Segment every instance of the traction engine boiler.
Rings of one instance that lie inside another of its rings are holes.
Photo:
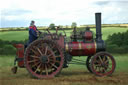
[[[87,56],[91,55],[90,56],[95,54],[96,53],[101,51],[105,51],[105,44],[103,40],[102,41],[101,26],[101,15],[102,14],[98,13],[96,15],[96,39],[93,38],[93,32],[89,30],[91,29],[88,27],[87,26],[86,31],[82,32],[78,35],[76,34],[77,32],[76,33],[76,28],[74,28],[74,33],[71,37],[72,41],[70,42],[65,43],[65,50],[69,52],[71,55],[76,56]],[[82,39],[82,41],[80,42],[77,40]]]

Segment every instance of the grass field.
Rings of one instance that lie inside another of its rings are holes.
[[[40,80],[32,78],[26,70],[27,69],[21,68],[19,68],[17,74],[12,74],[10,70],[13,65],[14,59],[14,55],[7,55],[9,56],[4,55],[0,55],[0,85],[128,85],[128,54],[122,54],[124,55],[117,54],[113,54],[114,58],[115,56],[116,64],[116,69],[112,76],[102,77],[98,77],[88,72],[88,71],[84,65],[75,65],[71,64],[70,63],[69,68],[63,69],[60,75],[57,77],[50,79],[44,79]],[[18,41],[27,39],[28,37],[28,31],[9,31],[7,32],[0,32],[0,39],[4,40],[8,40],[10,41],[14,40]],[[104,27],[106,28],[102,28],[103,41],[104,40],[106,40],[108,36],[108,35],[112,35],[113,33],[124,32],[128,30],[128,28]],[[67,36],[68,36],[71,34],[72,30],[66,30]],[[82,60],[86,60],[86,57],[77,57],[80,58]],[[95,29],[91,29],[94,33],[95,33]],[[61,30],[60,32],[62,32]]]
[[[19,68],[17,74],[12,74],[10,70],[13,65],[13,61],[14,57],[10,56],[1,56],[0,59],[0,81],[1,85],[128,85],[128,54],[120,55],[113,54],[114,57],[115,55],[116,65],[116,69],[112,76],[102,77],[98,77],[88,72],[88,71],[84,65],[75,65],[71,64],[70,63],[69,68],[63,69],[59,76],[51,79],[44,79],[40,80],[32,78],[28,72],[23,68]],[[80,59],[85,60],[86,60],[86,57],[80,57]]]
[[[7,32],[0,32],[0,39],[5,40],[11,40],[9,41],[14,40],[19,40],[17,41],[28,39],[28,31],[9,31]],[[108,35],[112,35],[113,33],[124,32],[128,30],[128,28],[124,28],[112,27],[104,27],[106,28],[102,28],[103,41],[104,40],[106,40],[108,36]],[[67,36],[69,36],[71,34],[72,30],[66,30]],[[95,34],[95,29],[93,29],[95,28],[91,29]],[[60,32],[62,32],[61,30]],[[52,30],[52,32],[53,32],[53,31]]]

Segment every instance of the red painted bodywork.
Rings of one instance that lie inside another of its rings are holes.
[[[56,34],[51,37],[51,35],[49,35],[48,34],[47,39],[52,39],[52,37],[54,41],[56,41],[61,48],[64,48],[64,36],[59,36],[59,38]]]
[[[24,56],[24,45],[22,44],[15,44],[13,45],[17,50],[16,54],[17,58],[23,59],[20,61],[18,61],[18,66],[20,67],[24,67],[24,58],[23,60]]]
[[[57,42],[58,43],[58,47],[59,45],[62,49],[66,49],[64,50],[73,56],[85,56],[94,55],[96,52],[96,44],[93,40],[93,35],[91,31],[86,31],[83,36],[84,40],[81,42],[68,42],[66,43],[65,39],[64,41],[64,36],[58,36],[60,37],[55,36],[55,35],[51,37],[49,34],[47,37],[47,39],[52,39],[53,37],[54,39],[53,40]],[[14,47],[17,48],[17,53],[16,51],[17,58],[24,58],[24,45],[22,44],[15,44]],[[18,63],[19,68],[20,67],[24,67],[24,60],[19,60]]]
[[[93,37],[93,33],[90,31],[85,31],[84,36],[85,40],[88,41],[92,41]]]
[[[66,43],[65,46],[65,50],[70,54],[73,56],[83,56],[92,55],[96,53],[96,49],[95,42],[90,43],[78,42],[68,42],[70,43]]]
[[[57,39],[57,42],[61,48],[64,48],[64,36],[60,36],[59,39],[58,41]]]

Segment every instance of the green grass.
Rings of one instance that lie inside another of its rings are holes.
[[[112,76],[110,77],[98,77],[88,72],[85,65],[77,65],[71,64],[70,63],[69,68],[63,69],[59,77],[56,77],[52,79],[48,79],[38,80],[32,78],[28,73],[25,68],[18,68],[18,73],[14,75],[15,74],[12,74],[10,70],[13,65],[14,59],[14,55],[7,55],[9,56],[4,55],[0,55],[0,85],[128,85],[128,80],[127,82],[128,76],[128,54],[118,55],[120,54],[113,54],[114,57],[116,61],[116,69]],[[9,31],[7,32],[0,32],[0,39],[5,40],[10,40],[8,41],[16,40],[18,41],[27,39],[28,37],[28,31]],[[120,32],[124,32],[128,30],[128,28],[119,28],[111,27],[107,27],[102,29],[103,39],[106,40],[108,36],[108,35],[112,35],[114,33]],[[72,31],[73,30],[66,30],[67,36],[71,36],[70,35]],[[80,58],[82,60],[86,60],[86,57],[77,57]],[[95,34],[95,29],[90,29],[93,31],[94,31]],[[62,32],[61,30],[60,32]]]
[[[128,54],[122,54],[121,56],[120,54],[112,54],[114,57],[116,61],[116,71],[125,71],[128,72],[128,68],[127,67],[128,67]],[[82,70],[82,69],[86,69],[87,70],[84,65],[75,65],[75,64],[70,64],[70,69],[74,69],[75,68],[75,69],[81,69]],[[86,59],[87,57],[86,56],[83,56],[83,57],[76,57],[78,59],[86,61]],[[75,57],[74,57],[75,58]]]
[[[117,54],[113,54],[114,57],[116,61],[117,66],[116,64],[116,70],[118,71],[122,70],[120,71],[124,70],[122,71],[127,71],[128,73],[128,67],[127,69],[128,63],[128,54],[121,54],[123,55]],[[9,67],[7,66],[13,66],[14,59],[15,55],[6,55],[8,56],[4,55],[1,55],[0,58],[0,67],[7,67],[5,66]],[[69,68],[70,66],[70,69],[85,69],[85,66],[84,65],[80,65],[70,64]],[[83,57],[72,57],[75,58],[86,61],[87,56],[86,58],[86,56],[81,56]]]
[[[5,40],[11,41],[14,40],[19,41],[24,40],[28,38],[28,31],[10,31],[6,32],[0,32],[0,39]]]
[[[5,40],[10,40],[8,41],[17,40],[18,41],[28,39],[28,31],[10,31],[6,32],[0,32],[0,39]],[[103,41],[104,40],[106,40],[108,36],[108,35],[112,35],[113,33],[124,32],[128,30],[128,28],[124,28],[114,27],[104,27],[106,28],[102,28]],[[70,35],[72,31],[73,30],[65,30],[67,34],[67,36],[71,36]],[[95,29],[91,29],[94,33],[95,33]],[[61,32],[63,31],[58,31]]]
[[[18,68],[18,73],[16,74],[12,74],[10,70],[13,65],[14,57],[11,57],[14,55],[6,56],[0,56],[0,81],[1,85],[128,85],[128,80],[127,82],[128,76],[128,54],[120,55],[113,54],[114,57],[115,55],[116,65],[116,69],[112,76],[110,77],[98,77],[88,72],[88,71],[84,65],[75,65],[71,64],[70,63],[69,68],[63,69],[59,76],[51,79],[45,79],[39,80],[32,78],[25,68]],[[83,60],[86,60],[86,57],[77,57]]]
[[[103,40],[106,40],[108,36],[113,34],[114,33],[122,32],[120,33],[125,32],[128,30],[128,28],[124,28],[116,27],[104,27],[106,28],[102,28],[102,36]],[[91,30],[95,32],[95,29],[93,29]]]

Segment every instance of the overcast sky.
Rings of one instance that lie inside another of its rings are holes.
[[[128,23],[128,0],[1,0],[0,7],[0,27],[25,27],[29,26],[31,20],[35,20],[37,26],[47,26],[51,23],[55,23],[57,25],[71,25],[72,22],[76,22],[78,25],[89,24],[94,24],[95,22],[95,18],[94,13],[99,12],[103,13],[102,14],[102,23],[106,24],[113,23]]]

